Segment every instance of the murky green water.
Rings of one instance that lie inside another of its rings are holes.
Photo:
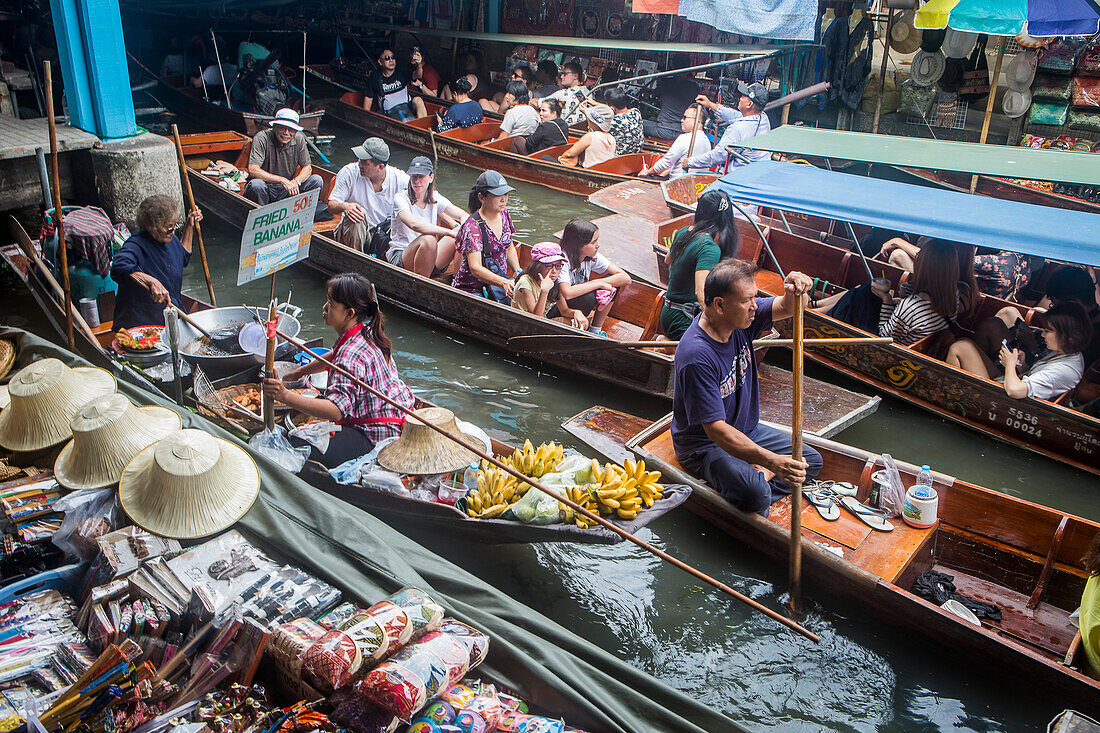
[[[810,587],[805,623],[823,637],[816,646],[698,584],[692,578],[628,544],[605,546],[552,544],[487,548],[403,527],[418,540],[595,643],[755,730],[810,731],[1009,731],[1042,728],[1065,705],[1026,687],[1026,680],[996,679],[949,649],[930,644],[912,631],[895,629],[862,608],[839,606],[823,590]],[[579,377],[541,372],[537,366],[447,331],[437,330],[390,307],[386,313],[399,369],[414,389],[503,439],[557,440],[584,449],[559,427],[561,421],[596,403],[655,418],[668,411],[670,404]],[[1094,477],[988,439],[887,397],[877,413],[839,435],[838,440],[920,464],[1017,496],[1093,518],[1100,517],[1100,494]],[[641,537],[769,606],[780,607],[785,599],[786,568],[766,561],[687,511],[678,511],[644,529]],[[515,181],[511,212],[522,237],[532,242],[548,236],[574,216],[601,216],[601,212],[580,199]],[[266,303],[268,281],[234,287],[239,233],[210,217],[203,224],[220,304]],[[323,277],[301,264],[279,274],[277,291],[305,309],[303,333],[332,340],[333,335],[320,321]],[[453,201],[461,202],[478,172],[442,160],[436,186]],[[326,131],[338,134],[337,142],[323,150],[339,165],[351,160],[350,145],[359,143],[362,134],[326,120]],[[200,267],[188,271],[184,289],[200,298],[206,295]],[[810,371],[858,391],[861,386],[821,370]],[[404,166],[414,153],[395,148],[392,163]]]

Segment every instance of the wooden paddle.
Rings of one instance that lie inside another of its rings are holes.
[[[184,156],[182,145],[177,126],[173,123],[172,128],[173,136],[177,151],[178,160],[189,207],[188,212],[196,208],[194,197]],[[216,299],[212,283],[202,235],[200,223],[196,221],[194,225],[201,260],[210,298],[211,305],[217,307]]]
[[[675,348],[680,341],[663,340],[641,341],[619,341],[580,334],[569,334],[551,335],[518,336],[509,338],[507,344],[508,348],[529,353],[564,352],[584,352],[612,350],[626,348]],[[865,338],[812,338],[802,340],[805,346],[880,345],[893,343],[891,337],[867,337]],[[758,339],[753,342],[754,348],[765,348],[771,346],[789,347],[793,345],[793,339]]]
[[[792,421],[791,425],[792,445],[792,457],[800,462],[803,454],[803,440],[802,429],[803,425],[804,357],[804,306],[801,298],[798,298],[792,324],[793,346],[792,369]],[[789,578],[790,586],[790,604],[793,612],[797,613],[801,612],[801,524],[802,484],[799,482],[792,485],[791,501]]]
[[[51,157],[51,167],[54,203],[54,219],[57,236],[57,250],[62,278],[67,337],[70,350],[76,352],[71,303],[71,291],[61,198],[58,156],[58,145],[54,112],[52,78],[50,61],[46,60],[43,64],[44,68],[45,98]]]
[[[464,448],[518,479],[536,488],[589,519],[669,563],[718,589],[778,622],[816,642],[820,642],[820,637],[796,622],[742,594],[725,584],[659,549],[572,501],[568,497],[517,471],[510,465],[500,461],[481,447],[473,445],[464,439],[430,422],[423,422],[427,427],[457,443]],[[276,329],[276,334],[301,352],[310,354],[331,369],[342,374],[356,384],[407,416],[415,417],[414,411],[406,407],[346,370],[323,357],[312,353],[302,342]]]

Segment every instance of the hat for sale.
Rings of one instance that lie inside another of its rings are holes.
[[[1028,50],[1014,55],[1013,59],[1008,64],[1005,72],[1006,82],[1010,89],[1021,91],[1029,90],[1036,74],[1038,59],[1038,53],[1034,50]]]
[[[390,155],[390,151],[388,146],[385,141],[378,137],[372,137],[364,140],[363,144],[352,148],[352,151],[359,160],[374,160],[384,163],[388,162]]]
[[[479,456],[429,427],[428,422],[474,445],[483,445],[480,440],[466,433],[460,432],[452,411],[438,407],[429,407],[416,410],[413,417],[406,418],[400,438],[381,449],[377,457],[378,464],[391,471],[402,474],[427,475],[448,473],[459,470],[478,460]]]
[[[744,82],[738,81],[738,90],[741,95],[746,96],[754,103],[757,108],[763,110],[769,100],[769,94],[767,88],[761,83],[755,83],[747,85]]]
[[[431,160],[424,156],[418,156],[413,158],[407,171],[408,175],[428,175],[434,173],[434,167]]]
[[[8,384],[10,404],[0,412],[0,447],[19,452],[33,452],[56,445],[72,437],[70,421],[90,398],[113,393],[117,389],[114,377],[107,371],[91,367],[71,368],[56,358],[47,358],[32,363],[17,372]]]
[[[507,180],[500,173],[493,170],[487,170],[478,177],[474,187],[476,191],[483,191],[494,196],[500,196],[512,192],[516,190],[508,184]]]
[[[299,114],[291,108],[283,108],[277,111],[271,123],[273,125],[280,125],[296,131],[302,131],[303,127],[299,124],[300,120]]]
[[[1010,118],[1016,118],[1020,117],[1026,113],[1031,105],[1032,99],[1032,94],[1030,89],[1007,89],[1002,99],[1002,107],[1004,114]]]
[[[180,416],[170,409],[157,406],[136,407],[127,397],[117,392],[90,400],[71,420],[73,438],[62,450],[54,464],[55,478],[63,487],[74,490],[103,488],[118,482],[127,463],[139,452],[171,432],[179,430],[182,424]]]
[[[0,339],[0,379],[3,379],[8,373],[15,360],[15,354],[16,350],[13,341],[6,339]]]
[[[584,113],[588,121],[604,132],[609,131],[614,114],[612,110],[608,105],[602,104],[598,104],[586,108]]]
[[[942,46],[942,51],[947,58],[967,58],[974,49],[978,36],[976,33],[966,32],[948,28]]]
[[[544,264],[552,264],[556,263],[567,264],[568,260],[564,254],[559,244],[552,242],[541,242],[531,247],[531,261],[538,262]]]
[[[946,67],[946,59],[941,52],[931,53],[921,50],[914,55],[911,64],[910,77],[916,86],[929,87],[935,84],[942,76]]]
[[[891,49],[902,54],[914,53],[920,46],[922,38],[922,31],[914,26],[915,10],[906,10],[896,12],[892,18],[889,41]]]
[[[10,398],[8,389],[8,385],[0,385],[0,410],[4,409],[10,402]]]
[[[257,465],[246,451],[235,444],[195,429],[183,429],[172,433],[137,453],[123,470],[119,485],[119,495],[123,509],[136,525],[157,535],[178,539],[199,538],[222,531],[235,523],[247,512],[258,496],[260,481]]]

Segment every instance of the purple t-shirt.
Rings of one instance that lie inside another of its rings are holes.
[[[464,255],[453,281],[453,286],[466,292],[480,293],[484,284],[471,273],[465,255],[474,252],[483,253],[481,229],[475,216],[469,216],[463,223],[456,238],[456,248]],[[490,226],[486,225],[489,240],[488,248],[493,260],[497,263],[500,272],[507,272],[506,250],[512,243],[512,239],[515,229],[508,212],[504,211],[502,215],[502,234],[499,241]],[[482,262],[488,268],[488,263]]]
[[[751,434],[759,422],[758,370],[751,341],[771,327],[774,298],[757,298],[757,309],[752,324],[746,329],[734,331],[726,344],[716,341],[701,328],[698,315],[681,338],[675,354],[672,435],[677,459],[682,461],[701,450],[714,445],[703,429],[704,424],[723,420],[742,433]]]

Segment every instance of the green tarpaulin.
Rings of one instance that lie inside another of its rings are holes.
[[[558,623],[525,606],[357,508],[326,495],[257,454],[262,480],[261,497],[236,527],[257,544],[280,559],[315,574],[340,588],[349,598],[371,603],[408,584],[428,590],[448,610],[448,614],[487,632],[492,637],[489,656],[478,672],[513,688],[538,707],[561,714],[569,724],[596,733],[617,733],[651,731],[695,733],[744,730],[736,723],[600,649]],[[53,356],[73,366],[88,366],[88,362],[47,341],[21,330],[0,327],[0,337],[16,340],[18,354],[12,373],[36,359]],[[206,420],[133,385],[119,383],[118,389],[138,405],[158,404],[180,410],[185,427],[197,428],[232,441],[236,439]]]
[[[784,125],[764,134],[753,137],[741,143],[746,148],[781,153],[907,167],[1013,178],[1091,185],[1100,184],[1100,154],[1058,150],[1045,150],[1014,146],[993,145],[824,129],[792,125]]]

